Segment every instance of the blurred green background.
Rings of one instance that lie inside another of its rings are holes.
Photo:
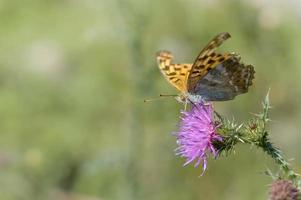
[[[158,50],[167,49],[174,53],[177,62],[192,62],[203,46],[217,33],[227,31],[233,36],[219,50],[240,52],[244,62],[255,65],[256,75],[255,82],[248,93],[228,102],[216,103],[215,107],[218,112],[242,122],[261,110],[261,101],[271,87],[272,120],[270,128],[273,142],[282,149],[287,158],[294,158],[293,165],[297,172],[301,173],[301,158],[299,142],[301,138],[301,108],[300,104],[301,92],[301,7],[298,1],[286,1],[258,0],[254,1],[216,0],[156,0],[150,1],[126,0],[0,0],[0,200],[106,200],[136,200],[196,199],[225,200],[259,200],[267,198],[267,188],[272,179],[262,174],[266,168],[277,169],[274,163],[258,149],[240,145],[232,156],[209,160],[208,169],[201,178],[202,168],[182,167],[184,160],[175,156],[176,140],[171,134],[177,127],[181,105],[172,99],[143,104],[143,99],[156,96],[161,93],[172,94],[177,93],[163,78],[156,65],[155,54]]]

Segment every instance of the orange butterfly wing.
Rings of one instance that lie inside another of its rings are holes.
[[[180,92],[185,93],[187,90],[187,81],[192,65],[193,64],[173,64],[172,62],[173,56],[170,52],[166,51],[161,51],[157,53],[157,60],[159,68],[161,72],[167,81],[172,85],[177,88]]]

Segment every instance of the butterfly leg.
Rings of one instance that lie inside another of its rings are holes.
[[[203,105],[208,106],[212,104],[211,102],[203,102]]]
[[[212,104],[212,103],[207,101],[203,98],[200,99],[201,104],[206,105],[204,106],[208,106]]]
[[[188,100],[185,100],[184,107],[184,111],[186,111],[188,102],[186,101]]]
[[[223,118],[218,112],[214,111],[215,114],[221,122],[222,120],[223,122]]]
[[[189,104],[193,106],[197,106],[196,105],[193,101],[188,98],[186,98],[185,102],[186,100],[185,107]]]

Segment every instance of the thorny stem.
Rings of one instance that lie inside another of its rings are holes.
[[[216,114],[217,118],[217,123],[222,124],[218,129],[218,133],[220,133],[224,138],[222,142],[216,142],[215,147],[219,150],[220,154],[224,153],[228,154],[232,152],[236,144],[239,143],[254,145],[260,148],[276,162],[280,167],[281,173],[273,177],[282,178],[286,178],[290,180],[300,189],[301,187],[301,182],[299,179],[299,175],[290,168],[290,164],[286,160],[279,149],[273,145],[269,138],[269,134],[267,130],[267,123],[270,121],[269,116],[269,111],[271,108],[269,101],[269,92],[265,98],[263,102],[263,113],[257,114],[255,118],[251,120],[246,124],[237,125],[233,121],[227,120],[218,114]],[[274,176],[270,173],[266,173],[272,176]]]

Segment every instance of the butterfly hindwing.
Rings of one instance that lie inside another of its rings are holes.
[[[230,34],[225,32],[226,33],[221,33],[219,34],[210,41],[200,53],[196,59],[192,67],[187,81],[187,85],[188,91],[193,90],[199,80],[207,74],[209,70],[213,69],[215,67],[220,63],[229,58],[233,55],[229,53],[223,55],[215,52],[216,48],[220,46],[225,40],[231,37]]]
[[[208,72],[197,84],[193,91],[191,91],[191,95],[200,95],[204,100],[209,101],[224,101],[233,99],[236,96],[240,94],[248,92],[248,86],[252,85],[252,81],[254,78],[254,74],[255,72],[253,66],[240,63],[238,57],[232,57],[219,64],[213,69]]]
[[[173,57],[171,53],[167,51],[161,51],[157,53],[157,60],[159,67],[160,70],[168,82],[182,92],[186,92],[187,90],[187,78],[192,66],[192,64],[173,64],[172,61]]]

